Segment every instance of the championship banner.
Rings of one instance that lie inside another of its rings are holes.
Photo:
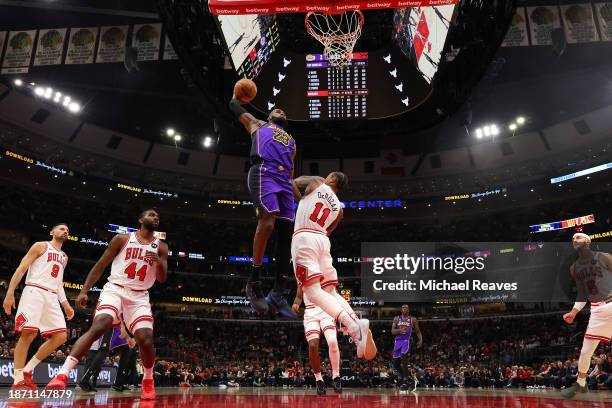
[[[28,31],[15,31],[9,32],[8,42],[2,66],[1,74],[27,73],[32,58],[32,54],[36,30],[30,30]]]
[[[551,34],[554,29],[561,27],[561,24],[557,6],[539,6],[537,7],[528,7],[527,12],[529,20],[531,39],[531,44],[535,46],[538,45],[552,45],[552,38]]]
[[[132,46],[136,48],[138,53],[137,61],[147,61],[158,60],[159,56],[161,33],[161,23],[155,24],[138,24],[133,26]]]
[[[113,26],[101,27],[96,63],[109,63],[122,62],[124,61],[128,27],[127,25],[123,26]]]
[[[34,61],[34,66],[38,66],[57,65],[61,64],[62,57],[67,28],[63,28],[61,29],[43,29],[39,30],[38,39]]]
[[[164,43],[163,60],[174,60],[178,59],[178,57],[174,48],[168,36],[166,34]]]
[[[600,31],[602,41],[612,41],[612,3],[594,3],[593,5],[596,13]]]
[[[87,28],[71,28],[67,51],[65,60],[65,64],[69,65],[74,64],[92,64],[94,60],[94,52],[98,31],[98,27],[91,27]]]
[[[341,13],[352,10],[358,10],[423,7],[450,5],[459,3],[459,0],[394,0],[382,2],[372,2],[360,0],[353,1],[343,0],[338,0],[331,2],[319,1],[285,0],[209,0],[208,5],[212,13],[218,15],[272,14],[315,12],[321,12],[330,14]]]
[[[508,47],[529,46],[529,37],[527,29],[527,22],[526,11],[524,7],[520,7],[516,9],[516,10],[509,28],[505,38],[501,46],[504,47]]]
[[[592,9],[591,4],[586,3],[582,4],[565,5],[561,6],[561,12],[565,27],[565,33],[567,42],[570,44],[594,42],[599,40]]]

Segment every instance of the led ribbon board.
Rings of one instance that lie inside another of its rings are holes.
[[[550,179],[551,184],[559,183],[565,181],[576,178],[581,177],[598,172],[604,171],[612,168],[612,163],[605,164],[583,170],[555,178]]]
[[[551,231],[565,229],[587,224],[594,223],[595,219],[593,214],[584,216],[555,222],[547,223],[532,225],[530,227],[531,233],[535,233]]]
[[[399,8],[404,8],[451,5],[459,3],[459,0],[393,0],[381,2],[375,2],[359,0],[353,1],[344,0],[326,1],[280,0],[209,0],[208,5],[212,14],[219,15],[279,14],[292,13],[320,12],[330,14],[335,14],[353,10],[369,10]]]

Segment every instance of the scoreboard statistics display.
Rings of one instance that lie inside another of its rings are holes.
[[[322,47],[298,52],[292,46],[291,30],[281,26],[275,14],[219,15],[215,18],[231,63],[239,77],[253,79],[258,87],[258,95],[249,105],[266,117],[271,110],[278,108],[285,110],[290,121],[320,121],[385,119],[403,114],[420,106],[429,98],[433,91],[434,78],[446,43],[446,39],[456,8],[454,4],[448,6],[402,9],[397,9],[393,19],[395,40],[377,49],[360,49],[358,40],[350,65],[343,67],[331,67],[322,52]]]
[[[306,55],[307,88],[306,93],[308,104],[307,116],[309,120],[342,119],[366,119],[368,111],[368,77],[367,73],[368,65],[368,53],[362,52],[353,54],[353,60],[349,66],[340,68],[330,66],[325,56],[321,54],[310,54]]]

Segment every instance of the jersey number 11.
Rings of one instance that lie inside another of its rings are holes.
[[[315,208],[313,212],[310,216],[309,219],[314,222],[315,222],[320,226],[324,228],[325,226],[325,222],[329,215],[331,211],[331,209],[326,207],[323,211],[321,218],[319,220],[319,213],[320,213],[323,206],[323,202],[320,202],[316,203]]]

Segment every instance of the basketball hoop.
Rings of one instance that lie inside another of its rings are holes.
[[[307,31],[311,35],[324,46],[324,53],[331,67],[341,67],[349,65],[352,61],[353,51],[355,45],[361,34],[363,25],[365,20],[363,14],[360,10],[354,10],[340,14],[332,15],[316,12],[310,12],[306,14],[305,23]]]

